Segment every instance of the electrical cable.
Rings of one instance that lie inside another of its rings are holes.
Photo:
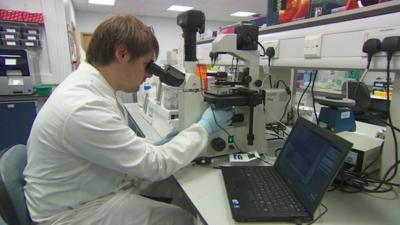
[[[270,74],[268,74],[269,82],[271,90],[273,88],[272,83],[272,75]]]
[[[394,144],[395,150],[394,148],[395,154],[395,162],[388,170],[385,174],[383,178],[383,181],[389,182],[394,179],[394,178],[397,174],[398,170],[398,166],[400,163],[398,153],[398,144],[396,134],[393,127],[393,124],[391,116],[390,107],[390,98],[389,94],[390,80],[390,64],[392,57],[392,53],[387,53],[387,68],[386,66],[387,72],[386,83],[387,103],[388,121],[389,119],[390,128],[392,132]],[[375,190],[379,189],[383,183],[380,183],[380,184]],[[392,170],[395,170],[389,178],[388,177]]]
[[[300,117],[300,111],[299,113],[300,109],[300,104],[303,97],[310,85],[312,81],[312,74],[310,74],[309,82],[305,89],[304,89],[302,94],[298,102],[297,109],[297,116]]]
[[[318,72],[318,70],[316,70],[313,78],[311,89],[312,102],[313,108],[314,113],[316,121],[316,124],[319,125],[319,121],[316,110],[315,102],[314,87],[316,79]]]
[[[284,111],[279,121],[282,122],[283,119],[287,111],[287,109],[292,98],[291,94],[290,96],[289,94],[289,98],[285,106]]]
[[[234,69],[234,60],[236,58],[232,56],[232,60],[230,69],[231,71],[231,73]]]
[[[389,123],[380,119],[376,118],[369,112],[361,106],[360,107],[365,114],[369,117],[375,120],[383,123],[390,127],[393,136],[395,148],[395,162],[385,173],[382,180],[369,178],[366,172],[369,167],[379,159],[378,157],[374,160],[360,173],[355,173],[351,171],[346,171],[347,175],[351,174],[358,177],[355,178],[368,182],[366,184],[359,187],[362,191],[379,193],[386,192],[392,190],[392,186],[396,186],[399,184],[392,183],[390,182],[396,175],[398,171],[398,166],[400,162],[398,158],[398,153],[397,138],[395,132],[395,130],[399,132],[399,129],[393,125],[390,112],[390,99],[389,95],[390,79],[390,63],[392,56],[395,51],[398,51],[399,41],[398,37],[388,37],[382,44],[382,48],[387,54],[387,69],[386,67],[387,77],[386,81],[387,107],[388,117]],[[373,54],[380,51],[381,47],[380,40],[376,39],[369,39],[364,43],[363,50],[364,52],[368,53],[368,61],[367,66],[356,87],[354,92],[356,97],[358,92],[357,92],[360,85],[363,81],[369,69],[370,63],[372,59]],[[369,189],[364,186],[369,186],[369,183],[377,183],[378,185],[373,189]],[[381,190],[382,185],[387,185],[388,188]],[[389,173],[394,170],[394,171],[388,179]],[[382,143],[380,151],[382,152],[383,145]],[[356,100],[356,105],[359,105],[357,101]],[[345,91],[348,93],[348,90]]]
[[[382,193],[392,191],[394,186],[400,187],[400,184],[385,181],[380,179],[369,177],[369,175],[366,171],[375,163],[381,158],[379,153],[378,156],[372,161],[360,172],[351,171],[347,169],[343,169],[340,171],[338,176],[341,180],[340,185],[334,185],[335,188],[329,191],[338,189],[343,192],[348,193],[356,193],[360,192],[375,193]],[[381,186],[378,190],[377,187],[370,188],[372,184],[379,184],[382,183],[387,186],[383,190]],[[380,153],[383,151],[383,142],[380,147]]]
[[[284,148],[278,148],[274,150],[274,154],[277,158],[279,152]]]
[[[324,211],[314,219],[314,220],[307,224],[308,225],[310,225],[316,222],[317,221],[324,215],[328,212],[328,208],[321,202],[320,204],[324,209]]]
[[[264,85],[266,82],[267,78],[269,78],[269,83],[271,90],[273,88],[272,85],[272,76],[268,71],[266,74],[267,76],[263,79],[262,83],[261,88],[263,87],[268,88]]]
[[[257,40],[258,45],[262,48],[263,52],[264,53],[259,55],[263,57],[264,56],[266,56],[266,51],[263,45],[258,41]]]
[[[269,162],[262,158],[260,157],[262,156],[256,158],[263,162],[267,163],[269,165],[273,166],[273,164]],[[262,155],[264,156],[264,154],[259,154]]]
[[[236,58],[236,62],[235,75],[235,81],[238,81],[238,74],[237,76],[238,72],[238,66],[239,58]]]
[[[284,131],[287,129],[286,125],[278,121],[275,123],[267,123],[265,126],[266,129],[269,130],[273,131],[275,134],[279,136],[280,134],[281,131],[282,133],[283,138],[286,136],[284,135],[288,136],[289,134]]]
[[[285,139],[280,137],[276,135],[275,134],[276,138],[267,138],[266,141],[280,140],[285,140]],[[274,136],[274,135],[269,134],[269,135]]]
[[[382,119],[376,118],[376,115],[373,114],[367,111],[365,111],[365,112],[369,118],[370,119],[380,122],[390,127],[391,127],[391,125],[387,122]],[[394,130],[398,132],[400,132],[400,129],[395,126],[392,126]]]
[[[288,102],[287,100],[284,110],[284,111],[279,121],[282,122],[283,119],[287,111],[288,106],[292,98],[290,89],[287,85],[283,80],[278,80],[276,84],[276,88],[279,88],[279,84],[282,83],[285,87],[285,89],[287,93],[289,96]]]

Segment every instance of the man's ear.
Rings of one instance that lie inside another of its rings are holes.
[[[116,62],[121,63],[125,61],[125,63],[128,59],[128,54],[127,49],[123,46],[119,45],[118,47],[117,45],[115,52],[115,56]]]

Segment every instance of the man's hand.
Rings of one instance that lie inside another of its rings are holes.
[[[172,133],[167,134],[167,136],[162,139],[158,141],[156,141],[152,144],[158,146],[159,146],[164,144],[168,142],[180,132],[174,131],[170,132]]]
[[[207,130],[209,134],[211,134],[221,129],[221,128],[225,128],[229,126],[232,122],[232,118],[234,114],[233,109],[232,107],[221,108],[215,109],[208,107],[204,112],[199,122],[197,122]]]

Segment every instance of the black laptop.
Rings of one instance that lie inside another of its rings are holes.
[[[327,189],[335,177],[341,166],[345,157],[351,148],[352,144],[327,130],[318,127],[305,119],[299,118],[292,130],[278,158],[273,166],[249,166],[223,167],[222,172],[232,214],[234,221],[309,221],[313,220],[313,215]]]

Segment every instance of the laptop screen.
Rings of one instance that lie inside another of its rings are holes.
[[[308,210],[313,213],[317,207],[322,197],[333,178],[336,174],[343,160],[344,156],[352,145],[342,144],[340,140],[336,140],[336,136],[331,134],[326,134],[326,130],[317,127],[304,119],[300,119],[296,124],[286,142],[283,150],[276,162],[275,167],[282,177]]]

